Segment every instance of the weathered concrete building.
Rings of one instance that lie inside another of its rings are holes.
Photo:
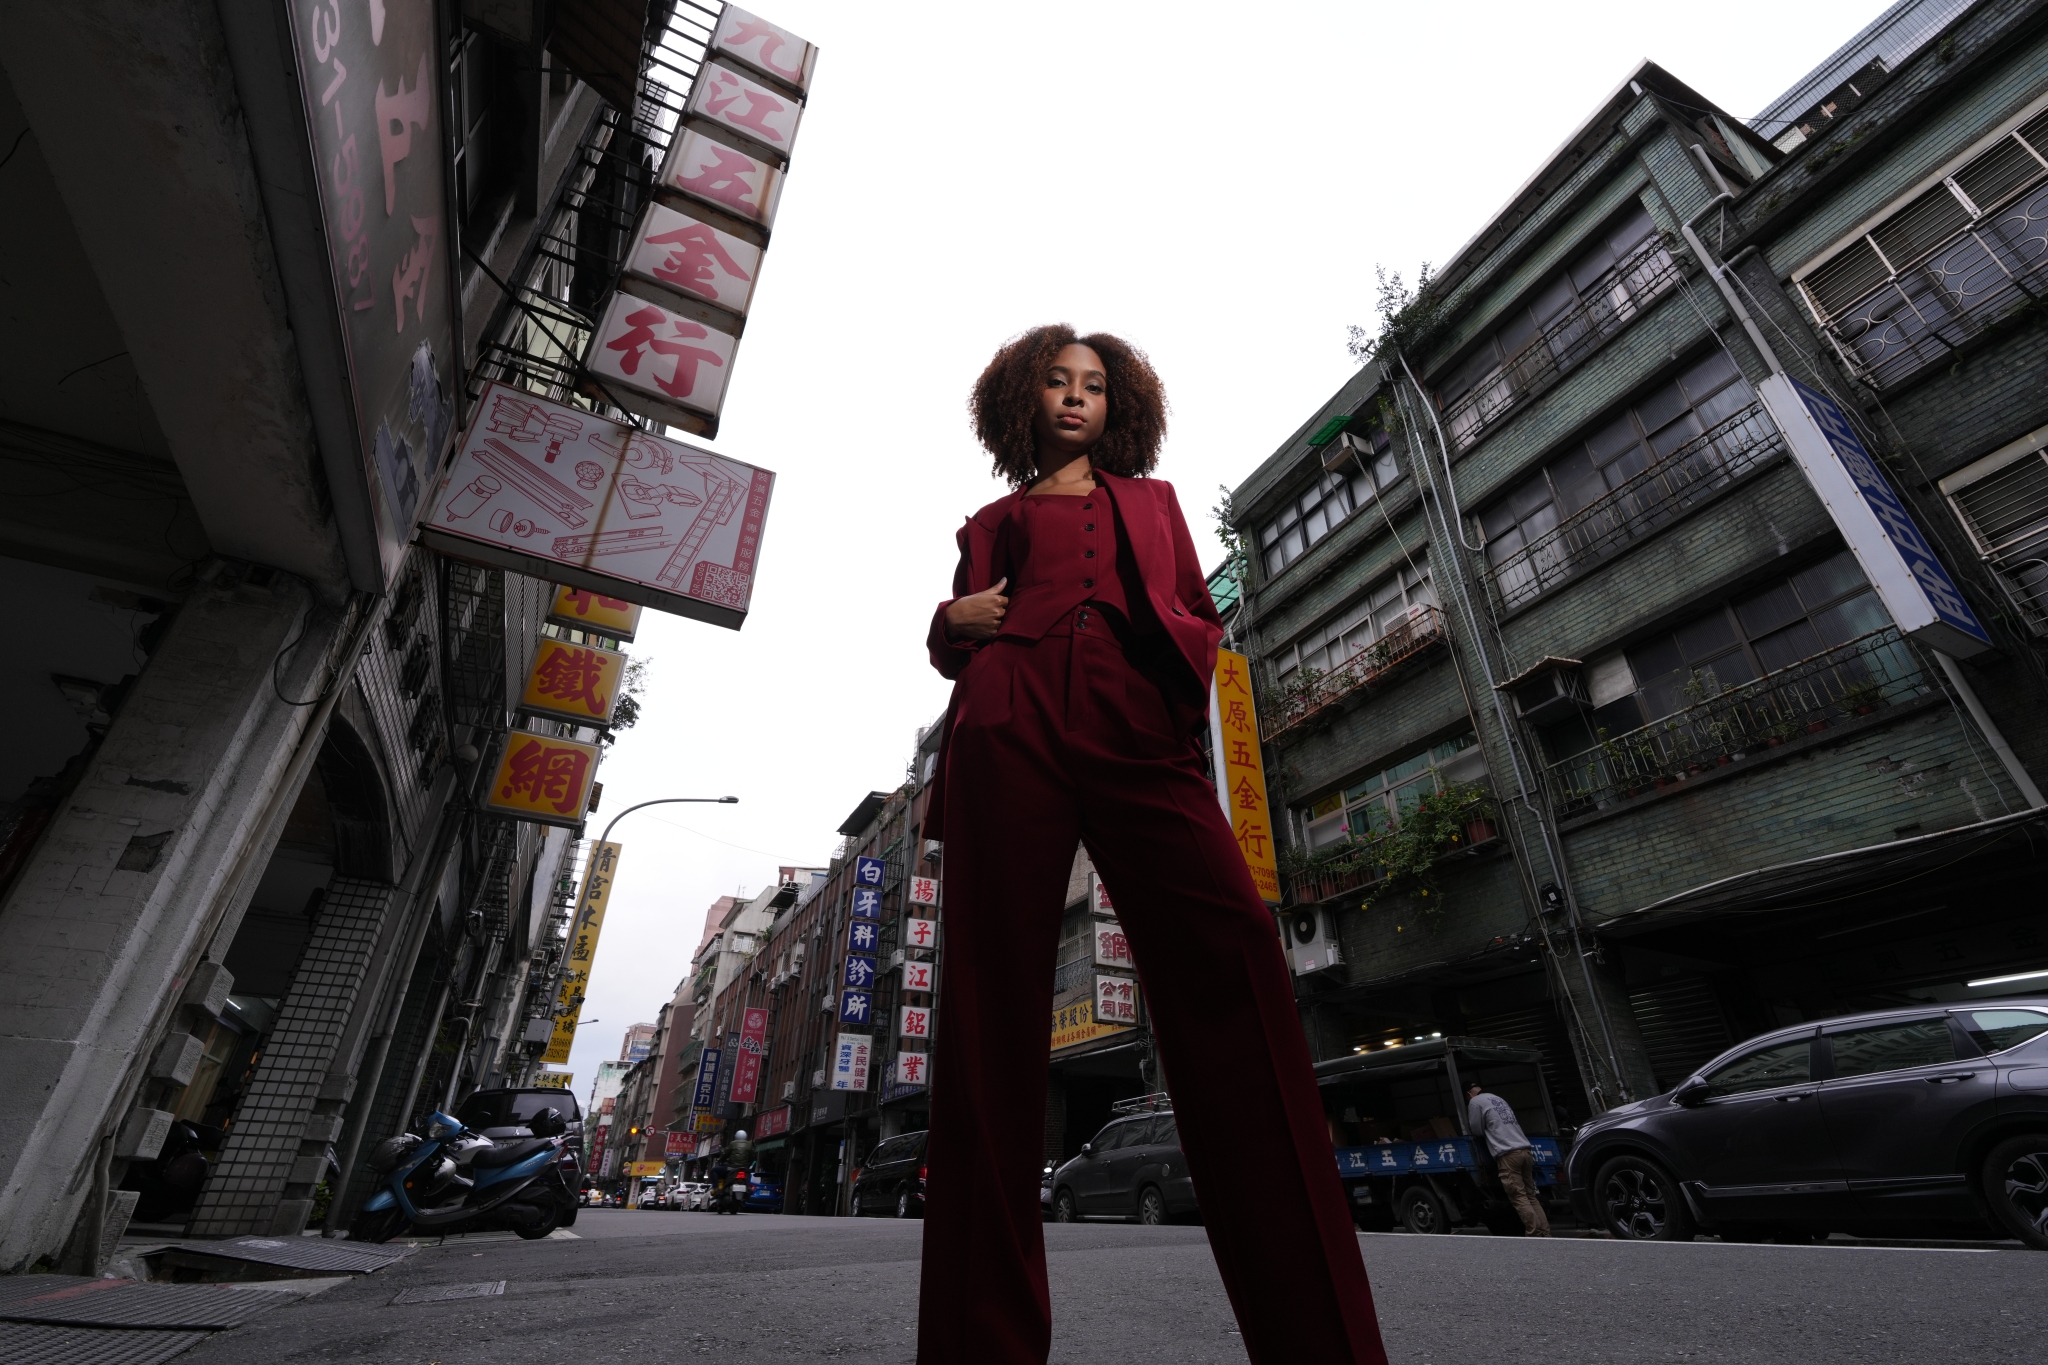
[[[2041,774],[2048,771],[2039,557],[2044,531],[2040,291],[2048,128],[2048,16],[2039,4],[1899,5],[1751,125],[1652,63],[1630,76],[1385,329],[1362,369],[1233,493],[1248,577],[1233,628],[1264,674],[1267,770],[1289,819],[1290,931],[1335,939],[1339,957],[1300,955],[1302,1014],[1320,1057],[1443,1033],[1505,1036],[1542,1045],[1566,1108],[1580,1113],[1666,1088],[1727,1043],[1776,1024],[1869,1006],[2018,989],[1969,982],[2048,966],[2037,918]],[[1773,375],[1788,375],[1845,413],[1987,630],[1991,646],[1958,663],[1902,630],[1764,401]]]

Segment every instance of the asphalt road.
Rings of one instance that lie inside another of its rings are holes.
[[[585,1210],[571,1236],[526,1243],[502,1234],[425,1245],[401,1265],[267,1314],[180,1357],[179,1365],[275,1365],[280,1361],[372,1361],[397,1365],[530,1365],[628,1358],[640,1365],[704,1358],[722,1365],[788,1365],[809,1358],[908,1365],[914,1354],[920,1225],[892,1221]],[[1785,1365],[1871,1365],[1875,1362],[2039,1362],[2048,1336],[2048,1254],[1981,1245],[1907,1247],[1836,1243],[1810,1247],[1390,1234],[1360,1237],[1392,1360],[1448,1365],[1512,1362],[1781,1362]],[[1201,1228],[1072,1225],[1046,1227],[1056,1325],[1052,1359],[1065,1365],[1240,1362],[1246,1360]],[[502,1295],[401,1305],[396,1297],[503,1280]]]

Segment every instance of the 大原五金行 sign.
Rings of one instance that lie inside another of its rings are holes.
[[[1277,905],[1281,899],[1273,825],[1268,803],[1255,702],[1251,687],[1251,671],[1245,655],[1219,649],[1211,690],[1210,722],[1218,795],[1250,874],[1264,901]]]

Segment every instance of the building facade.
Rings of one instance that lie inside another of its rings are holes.
[[[1968,983],[2045,964],[2028,903],[2048,746],[2036,595],[2044,402],[2038,391],[2032,207],[2048,165],[2026,134],[2048,98],[2041,5],[1898,5],[1751,127],[1652,63],[1641,66],[1386,327],[1357,374],[1232,494],[1245,580],[1232,629],[1261,672],[1267,771],[1287,820],[1287,913],[1305,1026],[1319,1058],[1456,1032],[1540,1045],[1568,1117],[1661,1091],[1729,1043],[1780,1023],[1885,1004],[1997,991]],[[1811,481],[1783,426],[1788,379],[1841,413],[1965,597],[1990,642],[1968,657],[1909,617]]]
[[[484,810],[493,767],[514,732],[561,735],[561,725],[518,718],[519,697],[556,585],[427,553],[413,544],[414,522],[478,390],[493,379],[574,400],[561,361],[581,338],[534,329],[535,298],[588,310],[616,274],[621,218],[638,211],[630,168],[659,156],[703,39],[667,5],[623,55],[465,22],[462,7],[390,0],[375,27],[326,32],[283,4],[41,7],[0,19],[0,136],[6,137],[8,355],[0,452],[21,493],[0,528],[0,562],[24,655],[11,695],[25,736],[0,779],[0,930],[22,959],[0,996],[0,1068],[16,1081],[0,1117],[0,1272],[55,1267],[92,1273],[138,1212],[163,1235],[297,1234],[316,1221],[339,1233],[366,1191],[360,1155],[421,1110],[533,1071],[551,1004],[533,990],[560,962],[561,883],[575,879],[570,833]],[[196,1149],[208,1162],[203,1185],[168,1183],[169,1160]],[[660,49],[664,82],[623,80]]]

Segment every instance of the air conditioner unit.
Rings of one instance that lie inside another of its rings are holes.
[[[792,1098],[796,1091],[796,1082],[793,1080],[783,1082],[781,1089],[781,1098],[786,1101]]]
[[[813,1089],[822,1089],[826,1082],[826,1072],[822,1069],[818,1069],[813,1072],[812,1077],[812,1085]]]
[[[830,1013],[835,1009],[836,1003],[834,996],[828,993],[820,997],[819,1008],[821,1012]]]
[[[1296,975],[1305,975],[1341,966],[1344,962],[1334,911],[1323,907],[1297,907],[1283,916],[1290,962]]]

